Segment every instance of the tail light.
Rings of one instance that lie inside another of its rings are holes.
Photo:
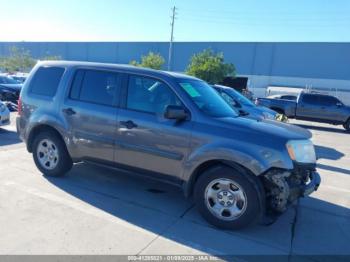
[[[22,102],[21,97],[19,97],[18,102],[18,106],[17,111],[18,109],[18,115],[21,116],[22,114]]]

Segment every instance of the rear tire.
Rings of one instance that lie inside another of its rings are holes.
[[[350,118],[349,118],[346,123],[343,124],[344,129],[348,132],[350,132]]]
[[[39,133],[35,138],[33,144],[33,155],[34,161],[37,167],[44,175],[49,176],[56,177],[65,175],[72,167],[73,163],[68,152],[65,144],[59,136],[54,132],[49,130]]]
[[[210,223],[217,227],[225,229],[240,229],[258,221],[261,217],[263,211],[262,210],[261,202],[258,186],[259,180],[244,170],[237,170],[228,166],[220,165],[205,171],[198,179],[195,185],[194,196],[197,207],[202,216]]]

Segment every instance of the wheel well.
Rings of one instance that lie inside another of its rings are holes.
[[[277,113],[284,114],[285,114],[284,110],[280,108],[273,107],[269,108],[271,109],[277,112]]]
[[[44,131],[50,131],[56,133],[57,136],[64,141],[60,133],[54,128],[48,125],[46,125],[42,124],[44,125],[39,125],[33,128],[30,133],[28,137],[27,144],[27,150],[31,153],[33,150],[33,143],[36,136],[40,133]]]
[[[188,183],[187,184],[187,188],[185,191],[186,196],[188,197],[192,195],[194,187],[198,179],[203,173],[204,171],[208,169],[219,165],[223,165],[228,166],[239,169],[243,169],[247,172],[251,174],[251,171],[244,167],[236,163],[232,162],[228,162],[224,160],[210,160],[205,162],[198,166],[192,174]]]
[[[191,176],[190,180],[185,191],[185,193],[186,197],[190,197],[193,193],[194,187],[198,179],[205,170],[219,165],[223,165],[231,167],[241,171],[242,172],[246,172],[247,176],[247,178],[255,187],[259,195],[260,205],[263,211],[262,215],[265,215],[266,207],[266,200],[265,189],[264,189],[261,176],[256,176],[248,169],[241,165],[231,161],[230,162],[223,160],[212,160],[205,162],[198,166]]]

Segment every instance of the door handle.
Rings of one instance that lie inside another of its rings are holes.
[[[120,125],[124,126],[128,129],[132,129],[137,127],[137,123],[136,125],[133,121],[129,120],[127,121],[120,121]]]
[[[65,114],[70,116],[76,114],[76,112],[71,108],[67,108],[62,110]]]

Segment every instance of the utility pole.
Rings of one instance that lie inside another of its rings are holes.
[[[171,23],[171,33],[169,46],[168,63],[168,71],[172,70],[171,69],[173,47],[174,31],[174,25],[177,13],[176,12],[177,8],[175,6],[172,8]]]

